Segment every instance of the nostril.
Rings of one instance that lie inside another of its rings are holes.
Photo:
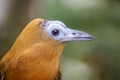
[[[76,35],[76,33],[71,33],[74,35]]]

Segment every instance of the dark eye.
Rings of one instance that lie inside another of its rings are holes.
[[[54,29],[53,31],[52,29],[52,35],[57,36],[59,34],[59,30],[58,29]]]

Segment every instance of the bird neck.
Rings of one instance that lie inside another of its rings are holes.
[[[64,44],[56,43],[56,45],[54,41],[48,41],[47,43],[45,42],[39,42],[32,45],[27,48],[22,52],[18,54],[17,53],[8,60],[11,61],[7,64],[5,65],[11,65],[11,67],[8,67],[8,69],[10,73],[7,73],[9,76],[10,74],[13,79],[16,78],[14,79],[25,80],[29,80],[34,77],[34,78],[34,80],[53,80],[55,77],[57,73],[59,66],[59,62],[62,51],[64,47]],[[9,52],[9,54],[13,53],[11,52],[13,51]],[[13,68],[12,70],[14,71],[11,71],[11,69],[12,67]],[[17,72],[13,70],[16,70],[17,68]],[[35,77],[33,76],[37,76]],[[24,77],[25,76],[27,77]]]
[[[47,60],[48,62],[51,61],[55,61],[59,62],[60,57],[64,47],[64,44],[62,43],[58,43],[51,41],[47,41],[49,42],[43,43],[35,44],[39,46],[41,52],[43,50],[42,54],[40,51],[40,55],[42,59],[43,57],[43,60]],[[40,47],[40,45],[41,45],[41,46]],[[41,51],[41,49],[42,49],[42,50]]]

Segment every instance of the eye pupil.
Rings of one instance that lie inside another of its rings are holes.
[[[59,30],[58,29],[54,29],[53,31],[52,29],[52,33],[55,37],[56,36],[59,34]]]

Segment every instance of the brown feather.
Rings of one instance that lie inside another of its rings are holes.
[[[25,27],[25,28],[21,33],[11,48],[8,52],[3,58],[1,62],[5,63],[6,75],[6,80],[54,80],[57,74],[58,69],[59,65],[59,59],[64,46],[64,43],[59,43],[59,42],[54,40],[51,38],[44,32],[42,26],[41,28],[41,23],[45,20],[41,19],[36,19],[32,21]]]

